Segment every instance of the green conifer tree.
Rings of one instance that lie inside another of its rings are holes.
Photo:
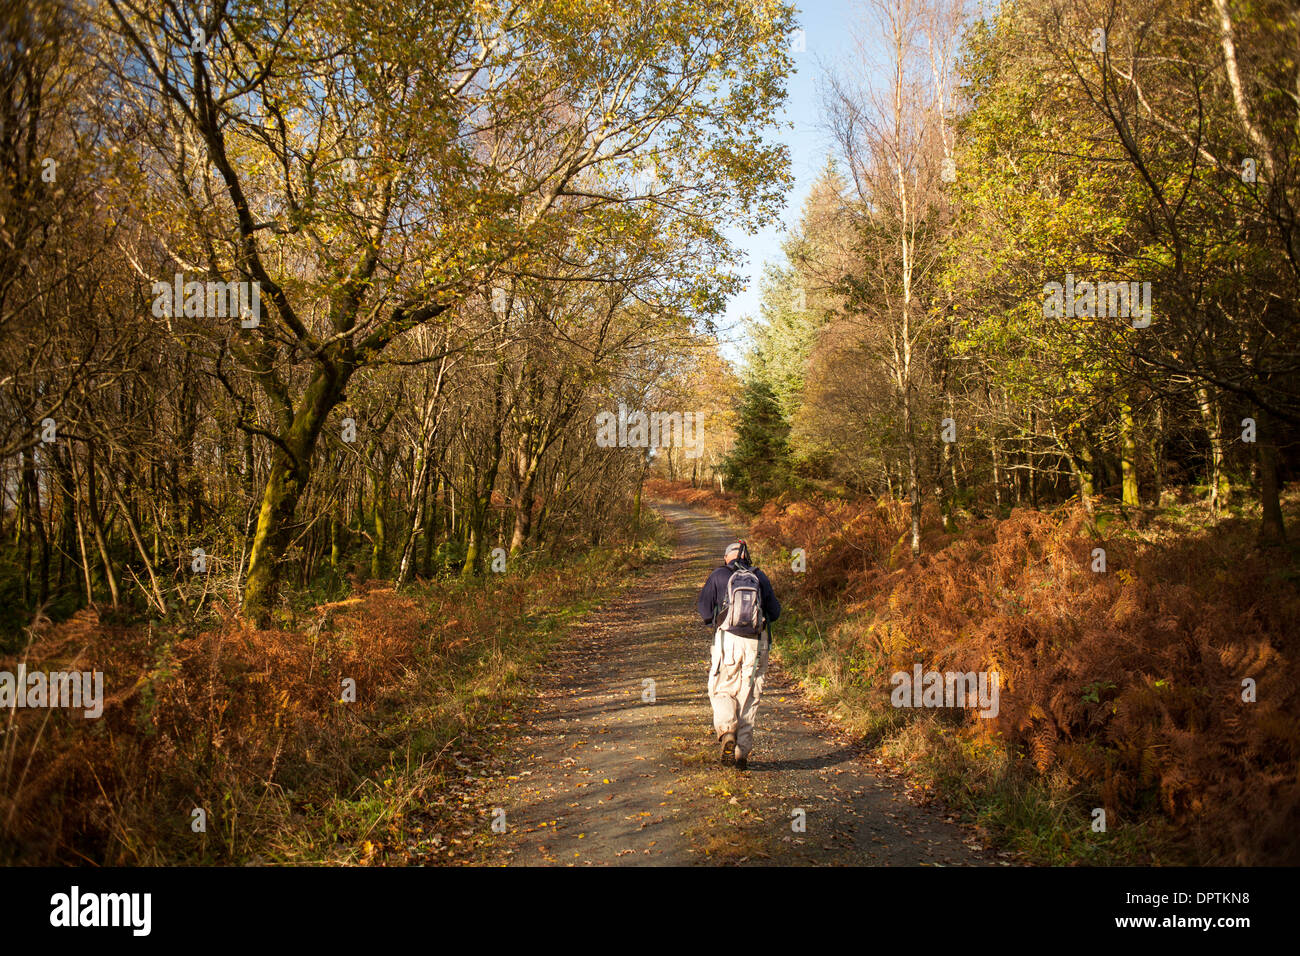
[[[786,487],[790,476],[789,425],[782,414],[778,400],[771,386],[763,378],[750,374],[742,389],[735,444],[724,465],[731,488],[750,498],[764,498],[774,496]]]

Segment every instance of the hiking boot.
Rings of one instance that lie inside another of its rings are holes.
[[[734,733],[724,734],[721,743],[721,761],[725,764],[733,763],[735,758],[736,738]]]
[[[748,755],[736,757],[735,765],[738,770],[742,771],[746,771],[748,767]]]

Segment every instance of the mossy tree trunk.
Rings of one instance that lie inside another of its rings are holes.
[[[1136,424],[1131,403],[1125,398],[1120,407],[1120,438],[1122,486],[1122,502],[1125,507],[1136,507],[1140,505],[1137,472],[1137,453]]]
[[[264,487],[241,608],[244,617],[260,622],[264,620],[267,607],[274,596],[278,579],[278,564],[291,539],[296,507],[311,474],[312,456],[318,436],[330,412],[339,401],[352,371],[351,367],[331,364],[317,367],[295,412],[286,435],[273,449],[271,469]]]

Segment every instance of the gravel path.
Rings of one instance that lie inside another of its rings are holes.
[[[522,727],[510,736],[501,774],[485,782],[477,796],[485,821],[497,810],[498,829],[482,847],[487,862],[521,865],[720,865],[989,865],[992,854],[979,847],[972,830],[954,822],[938,809],[913,804],[904,781],[886,772],[821,720],[796,688],[771,669],[758,714],[754,751],[745,774],[718,762],[705,687],[711,633],[696,621],[694,607],[700,586],[735,533],[715,517],[677,504],[654,504],[677,532],[675,557],[639,580],[629,592],[584,619],[558,649],[520,715]]]

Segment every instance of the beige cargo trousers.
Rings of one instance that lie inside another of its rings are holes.
[[[728,733],[736,734],[736,759],[746,759],[752,748],[755,715],[761,697],[770,648],[770,635],[766,627],[761,638],[735,635],[718,628],[715,632],[708,683],[708,691],[712,707],[714,729],[719,741]]]

